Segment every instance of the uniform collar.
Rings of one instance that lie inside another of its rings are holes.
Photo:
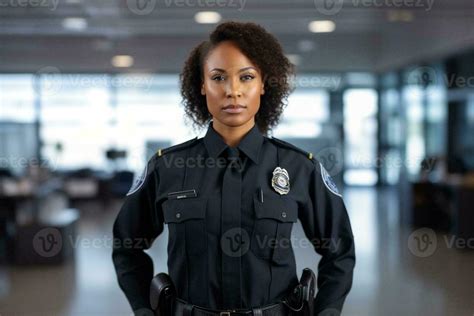
[[[258,164],[259,160],[259,156],[260,150],[262,146],[263,140],[263,136],[259,130],[256,124],[254,125],[241,140],[237,147],[240,150],[244,152],[246,156],[250,158],[253,162]],[[210,157],[217,158],[228,146],[224,141],[221,135],[216,132],[212,124],[213,122],[211,121],[208,126],[207,134],[204,137],[204,143],[208,152]]]

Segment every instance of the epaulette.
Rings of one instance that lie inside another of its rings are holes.
[[[273,137],[267,139],[274,142],[276,144],[286,148],[294,150],[305,155],[308,159],[313,160],[313,154],[310,152],[308,152],[292,144],[277,138]]]
[[[162,149],[158,149],[157,154],[158,157],[160,157],[165,154],[171,152],[188,147],[198,140],[198,138],[197,136],[194,138],[179,144]]]

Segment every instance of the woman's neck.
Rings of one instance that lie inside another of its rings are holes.
[[[255,122],[253,118],[246,123],[242,125],[236,127],[225,125],[220,122],[216,120],[213,120],[212,126],[217,133],[220,134],[226,144],[231,147],[235,147],[239,144],[242,139],[254,125]]]

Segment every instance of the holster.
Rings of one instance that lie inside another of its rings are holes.
[[[314,272],[308,268],[304,268],[299,283],[285,298],[282,302],[292,311],[291,315],[306,316],[314,316],[314,301],[316,282],[316,278]]]
[[[150,301],[151,307],[154,312],[155,316],[168,316],[173,314],[173,304],[176,297],[176,290],[173,282],[169,275],[165,273],[158,273],[152,280],[150,286]]]

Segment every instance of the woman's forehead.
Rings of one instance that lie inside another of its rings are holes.
[[[237,45],[229,41],[221,43],[209,52],[209,54],[206,59],[204,65],[208,72],[213,70],[230,72],[238,72],[244,70],[252,69],[257,70],[258,68],[239,48]]]

